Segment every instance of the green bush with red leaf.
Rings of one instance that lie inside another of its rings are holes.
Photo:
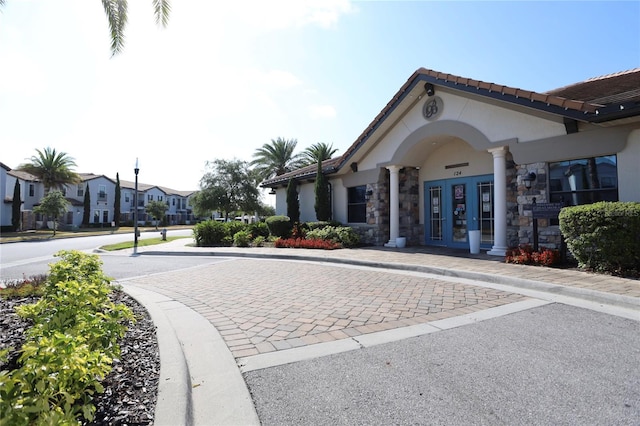
[[[331,250],[341,248],[341,245],[329,240],[315,239],[293,238],[289,238],[285,239],[281,238],[275,241],[275,248],[296,248],[319,249]]]
[[[530,245],[523,245],[516,248],[509,249],[506,254],[506,263],[529,265],[533,265],[550,266],[558,264],[560,261],[560,256],[559,251],[547,248],[541,248],[537,251],[534,251]]]

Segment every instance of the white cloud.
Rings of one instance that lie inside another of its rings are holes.
[[[335,108],[330,105],[313,105],[309,107],[309,116],[313,119],[335,118],[337,114]]]

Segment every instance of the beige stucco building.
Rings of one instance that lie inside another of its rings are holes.
[[[469,237],[479,238],[481,247],[494,255],[504,255],[507,248],[532,242],[533,211],[540,225],[538,236],[542,245],[556,247],[561,240],[554,213],[560,204],[566,206],[601,201],[640,201],[640,69],[599,77],[545,93],[538,93],[419,68],[408,80],[352,145],[341,157],[325,161],[322,169],[330,182],[333,219],[357,228],[366,242],[376,245],[396,246],[397,237],[404,237],[409,244],[469,248]],[[286,214],[286,187],[290,179],[297,181],[302,221],[315,221],[314,200],[315,166],[309,166],[263,182],[262,186],[275,189],[277,214]]]

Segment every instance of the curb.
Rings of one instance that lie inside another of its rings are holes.
[[[143,305],[148,311],[156,327],[161,363],[158,396],[154,418],[154,425],[172,425],[229,424],[260,425],[259,420],[248,390],[236,363],[218,331],[209,321],[188,307],[172,299],[149,290],[120,282],[125,291]]]

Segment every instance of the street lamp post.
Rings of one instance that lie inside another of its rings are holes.
[[[138,238],[138,175],[139,171],[138,162],[138,158],[136,158],[136,162],[134,170],[135,175],[134,196],[134,243],[133,254],[137,256]]]

